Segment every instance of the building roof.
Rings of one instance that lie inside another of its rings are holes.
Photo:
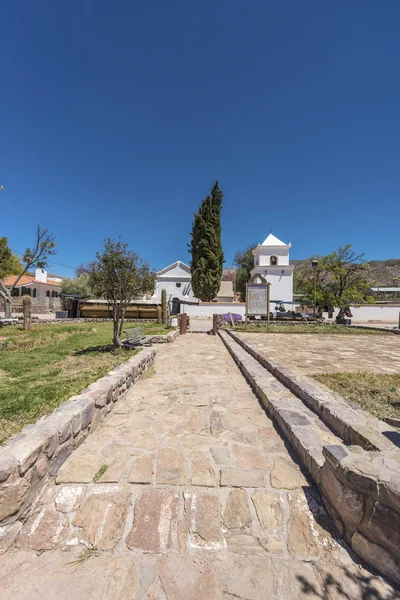
[[[162,275],[171,270],[177,267],[178,267],[190,275],[191,271],[190,266],[186,264],[179,260],[164,268],[158,272],[157,271],[157,275]]]
[[[291,246],[291,244],[286,244],[280,240],[275,236],[271,233],[270,233],[261,245],[264,246],[270,246],[274,247],[279,246]]]
[[[33,284],[42,285],[48,285],[53,286],[60,287],[60,282],[54,281],[49,279],[45,282],[38,281],[34,276],[23,275],[19,281],[16,287],[20,287],[29,285]],[[16,275],[10,275],[5,277],[3,281],[5,286],[10,287],[13,285],[18,276]]]

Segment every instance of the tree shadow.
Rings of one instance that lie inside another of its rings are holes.
[[[304,575],[296,575],[302,594],[323,600],[400,600],[400,594],[393,587],[385,586],[385,591],[381,592],[377,587],[378,578],[376,576],[362,573],[353,572],[345,566],[341,568],[342,579],[341,581],[330,572],[324,575],[320,589],[317,589],[314,583],[310,582]],[[354,588],[357,587],[357,595],[354,597]]]
[[[91,354],[98,353],[113,353],[120,352],[116,350],[112,344],[108,344],[106,345],[92,346],[78,350],[72,354],[74,356],[78,356]],[[129,352],[130,349],[122,346],[119,350]]]
[[[395,445],[398,447],[400,447],[400,432],[394,431],[382,431],[382,434],[387,438]]]

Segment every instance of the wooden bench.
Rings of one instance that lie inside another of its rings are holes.
[[[124,332],[127,338],[126,342],[130,345],[142,345],[150,343],[150,342],[154,336],[149,336],[145,335],[141,327],[139,326],[134,328],[126,329]]]

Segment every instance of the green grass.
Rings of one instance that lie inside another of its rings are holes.
[[[359,405],[380,419],[387,417],[391,417],[400,418],[400,374],[381,374],[362,372],[352,372],[350,373],[343,373],[323,374],[313,375],[314,379],[340,394],[346,399]]]
[[[298,334],[302,333],[313,334],[320,334],[363,335],[393,335],[388,331],[384,330],[362,329],[348,327],[334,324],[324,325],[307,324],[291,325],[284,325],[276,323],[271,323],[269,333],[273,333]],[[259,324],[253,323],[249,323],[246,330],[244,326],[235,326],[233,330],[246,333],[268,333],[266,323],[264,322]]]
[[[97,483],[97,482],[107,470],[109,465],[107,464],[102,464],[98,471],[94,476],[93,479],[93,483]]]
[[[112,323],[92,323],[74,324],[34,325],[30,331],[23,331],[21,326],[0,328],[0,444],[11,435],[19,432],[25,425],[35,422],[38,418],[50,412],[71,396],[77,394],[91,383],[134,355],[138,350],[122,350],[116,354],[109,346],[112,339]],[[163,334],[169,331],[165,326],[152,323],[142,323],[144,334]],[[127,323],[125,328],[129,328],[133,324]]]

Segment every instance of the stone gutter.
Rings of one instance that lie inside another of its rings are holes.
[[[28,517],[30,507],[38,492],[49,479],[55,476],[62,465],[66,460],[102,422],[112,410],[115,404],[123,398],[127,390],[139,379],[142,374],[155,361],[156,353],[155,348],[146,348],[92,384],[76,396],[70,398],[48,415],[41,418],[34,424],[28,425],[18,434],[8,439],[0,449],[0,540],[7,535],[8,529],[18,521],[23,521]]]
[[[315,413],[316,419],[319,410],[323,417],[330,396],[325,397],[326,404],[319,395],[312,403],[309,399],[314,390],[310,388],[305,390],[305,395],[309,401],[303,400],[303,405],[296,406],[295,398],[286,398],[269,379],[273,375],[284,385],[297,397],[306,384],[288,370],[259,356],[252,347],[230,331],[224,330],[237,344],[235,349],[224,337],[224,333],[220,336],[243,372],[252,384],[257,394],[309,472],[322,493],[327,510],[333,518],[340,533],[355,552],[367,563],[400,586],[400,450],[393,444],[382,444],[386,447],[381,451],[377,448],[371,449],[371,437],[365,430],[361,438],[369,448],[365,449],[357,445],[345,446],[339,436],[336,442],[324,442],[322,432],[324,425],[321,421],[318,429],[309,415],[302,414],[306,406]],[[338,420],[337,428],[349,437],[353,437],[352,431],[358,431],[355,419],[347,428],[344,420],[349,416],[347,402],[343,399],[345,412],[341,415],[338,401],[341,397],[335,393],[330,414],[335,414]],[[379,430],[372,435],[372,439],[379,444],[381,434]],[[369,413],[360,410],[353,414],[361,419]],[[285,422],[284,414],[290,412],[290,422]],[[261,365],[268,372],[267,376],[260,371]],[[307,424],[301,423],[306,415]],[[246,349],[247,357],[242,353]]]

